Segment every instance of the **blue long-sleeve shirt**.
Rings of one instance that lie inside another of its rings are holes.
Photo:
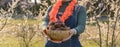
[[[74,29],[76,29],[77,33],[78,34],[82,34],[80,33],[84,32],[85,27],[86,23],[86,9],[82,6],[80,6],[79,12],[74,12],[72,18],[73,16],[75,20],[77,25]],[[51,9],[51,7],[49,7],[47,12],[46,15],[45,19],[44,20],[45,24],[44,22],[44,26],[47,26],[49,22],[49,15],[48,15]],[[69,20],[66,20],[69,21],[70,19],[71,22],[67,22],[69,23],[73,23],[75,21],[72,21],[71,20],[70,18]],[[75,10],[74,9],[74,11],[75,11]]]

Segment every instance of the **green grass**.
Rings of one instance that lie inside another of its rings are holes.
[[[84,43],[83,45],[83,47],[100,47],[94,41],[91,40],[86,40],[86,41],[82,42],[82,43]],[[87,41],[87,44],[83,42],[85,42]]]
[[[5,32],[6,36],[3,36],[2,32],[0,35],[0,38],[3,38],[1,39],[0,40],[0,47],[21,47],[23,46],[19,44],[22,42],[22,40],[21,40],[17,37],[13,35],[9,34],[11,33],[6,33]],[[32,40],[30,44],[30,47],[44,47],[45,42],[45,38],[40,38],[39,36],[35,36]],[[25,23],[25,20],[17,19],[10,19],[12,20],[8,20],[8,22],[5,28],[9,28],[13,26],[14,25]],[[85,41],[80,42],[84,44],[82,44],[83,46],[84,47],[99,47],[97,46],[96,46],[94,42],[92,41],[87,41],[91,44],[87,44],[87,45],[84,43]],[[27,20],[28,25],[29,24],[33,24],[32,25],[34,24],[39,25],[40,23],[40,21],[38,20],[32,20],[31,19]]]
[[[10,31],[10,33],[6,32],[7,33],[1,32],[0,33],[0,47],[23,47],[19,44],[23,41],[18,38],[20,37],[15,37],[17,36],[10,34],[14,32]],[[45,42],[45,38],[43,37],[39,37],[41,36],[36,35],[32,40],[30,44],[30,47],[44,47]],[[83,39],[81,41],[81,45],[82,43],[83,47],[99,47],[93,40],[89,39],[90,40],[84,39],[86,38],[85,35],[86,35],[85,33],[81,39]],[[6,26],[5,25],[5,29],[8,28],[8,29],[12,27],[14,25],[25,23],[25,20],[17,19],[11,19],[9,20],[8,21],[8,22]],[[40,21],[38,20],[34,20],[31,19],[27,20],[27,23],[33,25],[35,24],[38,25],[40,24]],[[4,21],[5,20],[1,21],[4,22]],[[0,25],[0,27],[1,27],[1,26]],[[13,30],[14,30],[14,29],[13,28]]]
[[[19,39],[19,38],[12,35],[8,35],[1,39],[3,41],[0,41],[0,47],[23,47],[21,46],[20,45],[20,41],[23,41]],[[45,39],[43,38],[39,38],[41,37],[37,36],[33,38],[30,44],[30,47],[44,47],[45,41]],[[96,45],[97,44],[92,41],[88,41],[89,43],[90,44],[85,44],[84,42],[86,41],[80,43],[83,43],[82,45],[84,46],[82,47],[99,47]],[[0,36],[0,38],[1,38],[1,37]],[[41,40],[40,41],[40,39],[41,39]]]
[[[4,31],[2,32],[0,32],[0,47],[23,47],[19,44],[23,41],[18,38],[20,37],[15,37],[17,36],[10,34],[15,32],[9,31],[11,32],[8,32],[4,33]],[[15,25],[20,24],[24,24],[26,22],[27,24],[34,25],[34,24],[39,25],[41,23],[37,20],[28,19],[27,22],[24,20],[20,19],[11,19],[9,20],[8,21],[8,22],[6,26],[5,25],[5,29],[8,28],[9,29]],[[44,47],[44,43],[45,39],[42,38],[42,40],[39,36],[35,36],[32,40],[30,44],[30,47]],[[0,21],[1,22],[3,22],[4,24],[5,20],[3,18],[2,21]],[[14,29],[13,28],[13,30],[14,30]],[[17,32],[17,31],[16,30],[16,32]],[[40,39],[41,39],[41,40],[40,41]]]
[[[27,21],[28,24],[39,24],[41,22],[38,20],[34,20],[30,19],[26,20],[18,19],[14,20],[16,19],[9,20],[10,23],[18,24],[19,23],[25,23]]]
[[[19,39],[19,38],[12,35],[8,35],[7,33],[6,37],[5,35],[3,39],[3,37],[0,37],[1,38],[0,41],[0,47],[21,47],[20,44],[20,43],[23,41]],[[45,39],[40,40],[38,39],[40,38],[37,37],[33,38],[30,44],[30,47],[44,47],[44,43]]]

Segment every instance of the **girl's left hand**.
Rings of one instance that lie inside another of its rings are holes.
[[[70,39],[71,39],[72,36],[76,33],[75,30],[70,30],[70,36],[63,40],[62,42],[66,41]]]

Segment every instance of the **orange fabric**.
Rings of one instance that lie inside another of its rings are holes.
[[[64,24],[65,20],[66,20],[71,16],[74,9],[75,4],[76,6],[77,1],[76,0],[72,0],[66,8],[66,9],[62,15],[63,16],[59,17],[61,22],[63,22]],[[59,10],[60,6],[62,6],[62,0],[57,0],[57,1],[53,6],[49,14],[50,18],[50,21],[53,22],[57,22],[57,20],[56,16]]]

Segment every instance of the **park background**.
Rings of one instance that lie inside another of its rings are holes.
[[[42,32],[42,20],[45,16],[46,11],[48,7],[55,3],[55,0],[0,0],[0,47],[44,47],[45,41],[45,37],[46,37]],[[120,0],[78,0],[78,4],[85,7],[86,9],[87,15],[86,28],[84,32],[80,36],[80,40],[83,46],[84,47],[120,47],[120,15]]]

